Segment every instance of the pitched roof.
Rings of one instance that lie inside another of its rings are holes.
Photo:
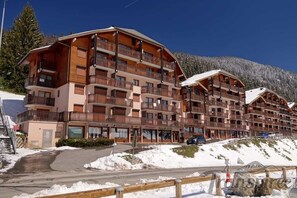
[[[162,47],[164,47],[165,46],[156,41],[141,33],[133,29],[117,27],[113,27],[112,25],[112,27],[100,29],[91,30],[82,32],[69,35],[60,37],[59,36],[58,41],[62,41],[74,38],[88,35],[93,34],[104,32],[115,31],[119,31],[124,33],[129,34],[154,44],[158,45]]]
[[[237,79],[238,79],[237,77],[232,74],[229,73],[223,70],[219,70],[221,69],[217,70],[213,70],[202,73],[201,74],[197,74],[189,78],[181,83],[181,86],[191,86],[196,84],[200,81],[208,78],[219,74],[223,74],[230,77]],[[243,84],[240,80],[237,81],[239,81]]]
[[[260,97],[261,97],[264,92],[269,92],[276,95],[277,97],[285,100],[286,102],[286,99],[279,95],[275,92],[267,88],[263,87],[260,87],[255,89],[249,90],[245,92],[246,98],[245,100],[246,104],[250,104],[252,103]]]
[[[288,102],[288,104],[289,108],[295,107],[293,106],[296,105],[296,103],[294,102]]]

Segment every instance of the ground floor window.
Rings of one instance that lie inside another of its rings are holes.
[[[99,127],[89,127],[89,138],[95,138],[93,139],[97,138],[100,138],[101,136],[101,128]]]
[[[110,138],[112,139],[115,138],[128,138],[128,129],[120,128],[111,128]]]
[[[68,138],[83,138],[84,127],[74,126],[69,126],[68,129]]]

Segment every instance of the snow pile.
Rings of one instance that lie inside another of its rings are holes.
[[[89,184],[84,182],[78,181],[80,182],[75,183],[70,187],[69,188],[65,185],[54,185],[49,189],[42,190],[31,195],[24,193],[19,196],[14,196],[14,198],[32,198],[44,196],[61,194],[68,193],[83,191],[85,191],[99,189],[119,186],[116,184],[110,183],[102,184],[104,185],[96,184]]]
[[[112,155],[100,158],[95,161],[85,165],[85,168],[92,168],[104,170],[135,169],[140,169],[144,167],[151,166],[163,168],[178,168],[195,167],[218,166],[225,166],[225,159],[229,159],[230,165],[240,165],[237,164],[239,157],[245,165],[253,161],[257,161],[265,165],[297,165],[297,140],[284,139],[282,140],[276,140],[277,144],[272,145],[261,142],[256,143],[242,144],[238,145],[235,140],[229,140],[203,145],[199,147],[199,151],[195,154],[194,158],[187,158],[172,151],[172,149],[181,146],[175,145],[157,145],[151,146],[151,150],[142,151],[134,156],[141,159],[142,164],[133,165],[129,162],[123,159],[122,156],[129,154],[123,153]]]

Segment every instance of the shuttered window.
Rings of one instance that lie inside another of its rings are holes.
[[[74,104],[74,106],[73,111],[76,112],[83,112],[83,105]]]
[[[84,86],[80,85],[75,85],[74,92],[75,94],[84,95]]]

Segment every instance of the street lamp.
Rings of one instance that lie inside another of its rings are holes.
[[[2,15],[1,27],[0,34],[0,49],[1,51],[2,41],[3,30],[4,22],[5,11],[6,1],[8,0],[4,0],[4,3]]]

